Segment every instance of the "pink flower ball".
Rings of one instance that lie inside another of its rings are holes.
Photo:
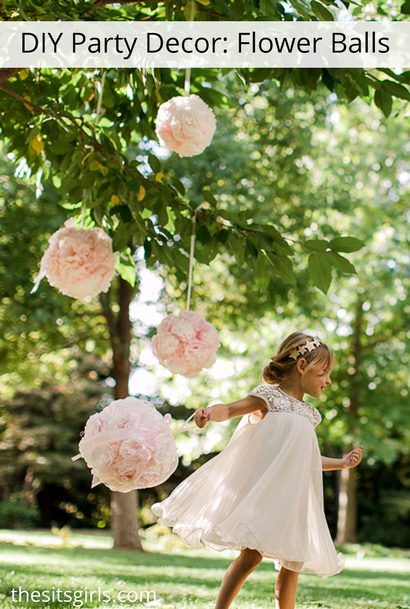
[[[49,239],[49,246],[42,258],[40,272],[35,281],[35,285],[32,292],[36,291],[41,280],[45,275],[52,287],[57,287],[61,293],[77,299],[83,299],[87,296],[96,296],[101,292],[107,292],[115,272],[116,257],[112,250],[112,240],[101,228],[81,229],[76,228],[74,219],[71,218],[55,233]]]
[[[114,401],[100,412],[93,415],[87,421],[82,439],[79,444],[79,450],[81,455],[92,470],[93,478],[93,487],[102,482],[113,491],[128,492],[132,490],[151,487],[160,484],[170,477],[178,465],[178,459],[174,439],[170,427],[171,418],[169,414],[162,416],[150,402],[129,397]]]
[[[216,352],[220,344],[218,334],[213,325],[206,321],[201,313],[192,311],[182,311],[178,317],[171,315],[167,316],[158,327],[157,333],[152,340],[153,352],[162,364],[172,372],[188,377],[193,377],[198,375],[202,369],[211,367],[216,359]]]
[[[191,157],[200,154],[211,143],[216,127],[216,121],[213,112],[198,95],[193,95],[185,97],[175,97],[162,104],[159,108],[156,120],[156,133],[162,146],[170,150],[177,152],[180,157]]]

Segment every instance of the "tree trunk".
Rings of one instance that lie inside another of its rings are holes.
[[[346,469],[340,471],[339,480],[339,501],[338,522],[336,544],[349,543],[355,543],[357,540],[357,478],[355,469]]]
[[[26,472],[26,476],[25,477],[21,495],[21,503],[27,506],[30,506],[31,492],[34,474],[34,468],[31,466],[29,466]]]
[[[112,492],[111,498],[112,518],[111,530],[114,538],[114,548],[119,549],[125,549],[137,551],[143,551],[139,534],[139,528],[138,511],[139,505],[137,491],[133,491],[126,493]]]
[[[337,534],[336,543],[340,544],[345,543],[353,543],[357,542],[357,473],[355,468],[349,469],[341,470],[339,478],[339,501]],[[364,323],[363,300],[363,296],[359,295],[356,305],[355,317],[353,325],[353,331],[349,359],[349,367],[350,381],[349,396],[350,402],[349,411],[350,419],[348,427],[348,431],[350,435],[355,436],[356,428],[356,423],[359,416],[360,400],[359,390],[361,371],[362,350],[361,337]],[[345,450],[348,452],[353,449],[352,445]]]
[[[112,375],[115,381],[114,399],[122,399],[128,397],[128,388],[130,369],[130,358],[131,324],[129,317],[129,306],[133,295],[133,291],[130,285],[120,277],[119,279],[117,304],[120,308],[116,318],[109,305],[107,297],[101,295],[100,300],[110,333],[110,341],[113,353],[113,360]],[[114,548],[138,551],[143,551],[139,534],[138,499],[136,490],[126,493],[112,492],[111,498],[112,518],[111,528],[114,538]]]

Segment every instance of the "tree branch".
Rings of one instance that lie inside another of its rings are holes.
[[[170,3],[175,4],[174,0],[134,0],[97,0],[91,9],[87,10],[87,14],[92,14],[93,9],[96,8],[108,5],[117,4],[125,5],[134,4],[146,4],[150,3],[161,4],[159,3],[165,4]],[[209,10],[204,7],[197,4],[196,8],[198,12],[200,12],[217,17],[220,20],[229,20],[223,15]],[[181,3],[181,7],[184,7],[184,3]],[[188,1],[185,5],[188,4]]]
[[[8,80],[19,72],[21,68],[4,68],[0,69],[0,84]]]
[[[137,171],[127,166],[114,154],[110,152],[97,140],[86,131],[91,128],[85,122],[83,118],[77,119],[70,114],[46,109],[37,105],[23,97],[19,94],[5,86],[0,84],[0,89],[13,97],[26,106],[29,106],[38,113],[47,115],[56,120],[61,119],[68,119],[92,145],[94,148],[101,151],[112,160],[121,166],[120,168],[136,177],[149,188],[162,192],[161,187],[150,181]],[[261,231],[253,229],[252,226],[247,227],[228,225],[219,217],[211,219],[204,213],[198,212],[197,215],[206,221],[211,221],[224,228],[232,230],[237,230],[243,233],[260,233]],[[179,199],[172,197],[172,201],[192,212],[190,205]]]
[[[105,317],[109,331],[111,345],[114,350],[115,343],[118,339],[117,325],[115,321],[114,316],[109,306],[108,302],[107,295],[101,293],[99,296],[99,300],[102,310],[103,316]]]
[[[86,131],[87,128],[91,129],[81,117],[80,122],[70,114],[61,112],[48,110],[37,105],[32,102],[27,100],[17,93],[1,84],[0,89],[12,96],[23,104],[32,108],[39,114],[44,114],[53,118],[56,119],[60,118],[69,120],[88,140],[94,147],[102,151],[112,160],[119,164],[121,168],[135,176],[143,182],[149,187],[161,192],[161,188],[148,180],[140,173],[124,164],[112,153],[107,150],[103,145]]]

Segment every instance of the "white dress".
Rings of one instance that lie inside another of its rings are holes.
[[[269,411],[258,423],[251,423],[252,415],[244,417],[236,429],[227,447],[178,486],[166,500],[152,506],[153,513],[158,516],[191,547],[200,548],[202,543],[214,550],[234,549],[240,551],[246,548],[258,550],[263,556],[274,559],[276,568],[283,567],[301,573],[313,573],[325,578],[341,571],[344,564],[343,555],[337,554],[329,532],[324,513],[321,457],[315,430],[321,419],[318,410],[308,403],[297,400],[273,385],[260,385],[249,394],[264,399]]]

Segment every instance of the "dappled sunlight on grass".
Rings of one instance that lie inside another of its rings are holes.
[[[93,543],[91,534],[71,534],[71,546],[54,547],[54,535],[49,532],[30,532],[0,531],[0,607],[6,609],[26,609],[29,605],[11,602],[11,589],[48,591],[53,589],[84,591],[105,590],[114,595],[119,591],[153,591],[164,609],[212,609],[223,576],[235,554],[226,555],[205,550],[191,550],[185,546],[172,545],[173,538],[164,526],[146,534],[146,546],[166,546],[170,549],[154,550],[138,553],[109,549],[113,539],[108,535],[95,534]],[[346,558],[346,568],[340,575],[323,580],[314,576],[300,576],[297,608],[318,607],[325,609],[351,609],[365,607],[372,609],[393,609],[410,606],[410,559],[397,552],[385,550],[384,555],[369,556],[365,554],[381,554],[370,546],[357,546]],[[274,605],[274,588],[276,573],[271,560],[264,560],[258,569],[250,576],[231,609],[272,609]],[[126,607],[145,607],[145,601],[126,604],[104,603],[94,600],[83,605],[83,609]],[[46,609],[73,609],[73,603],[54,603],[46,604],[37,603],[30,605]],[[79,547],[80,537],[85,544],[94,543],[94,547]]]

